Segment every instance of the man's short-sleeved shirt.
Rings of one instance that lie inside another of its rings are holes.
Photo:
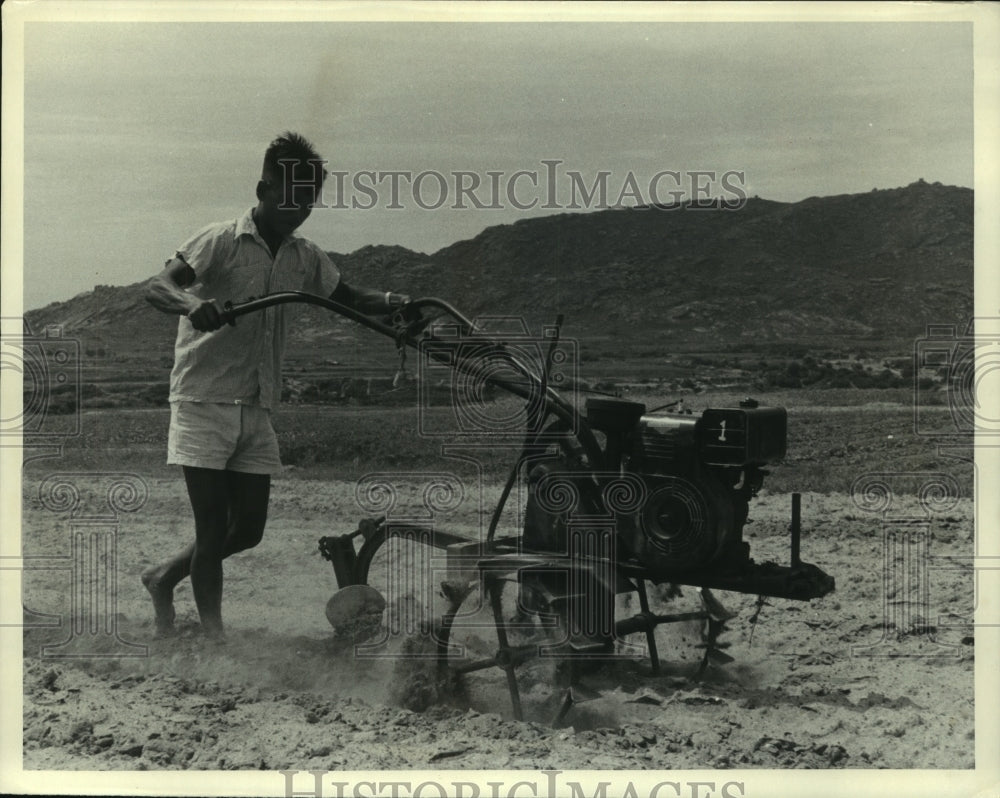
[[[175,347],[175,363],[171,374],[169,400],[227,403],[255,403],[271,409],[281,401],[281,365],[289,319],[282,305],[240,317],[235,326],[227,325],[216,331],[198,332],[186,317],[180,317]],[[280,291],[303,291],[328,297],[339,283],[339,272],[327,255],[317,245],[294,233],[283,240],[274,258],[253,222],[252,209],[238,219],[206,227],[181,246],[176,255],[192,267],[197,280],[186,290],[203,299],[215,299],[220,306],[227,301],[239,302]]]

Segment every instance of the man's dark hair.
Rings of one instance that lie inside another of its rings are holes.
[[[293,132],[285,132],[272,141],[265,153],[261,177],[266,181],[282,182],[287,166],[292,165],[292,178],[299,183],[308,182],[315,179],[320,187],[327,175],[323,160],[314,147],[305,137]]]

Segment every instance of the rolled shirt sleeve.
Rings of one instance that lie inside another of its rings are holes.
[[[303,290],[319,296],[328,297],[333,293],[340,281],[340,275],[339,270],[326,252],[314,245],[310,244],[315,254],[314,262],[309,270]]]
[[[214,224],[205,227],[189,239],[177,250],[176,255],[191,267],[195,274],[198,282],[203,283],[211,280],[213,270],[218,266],[226,263],[231,259],[235,245],[232,224]]]

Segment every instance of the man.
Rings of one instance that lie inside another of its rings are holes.
[[[269,415],[280,401],[282,357],[286,331],[285,308],[278,306],[241,317],[237,326],[222,325],[220,301],[238,301],[278,291],[300,290],[329,297],[367,314],[384,314],[409,301],[406,296],[350,287],[342,281],[336,267],[318,246],[295,233],[319,200],[326,171],[312,145],[300,135],[287,132],[273,141],[265,153],[262,175],[256,189],[257,204],[238,219],[206,227],[184,244],[150,285],[146,299],[160,311],[180,316],[170,388],[171,419],[168,440],[168,463],[181,465],[194,515],[196,540],[180,553],[143,573],[142,580],[153,599],[158,636],[174,631],[173,589],[189,574],[203,632],[211,638],[222,639],[223,559],[257,545],[263,537],[269,499],[270,475],[281,470],[277,441]]]

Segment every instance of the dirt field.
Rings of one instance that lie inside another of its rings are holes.
[[[274,483],[268,532],[260,547],[227,561],[224,613],[230,638],[224,645],[209,645],[196,634],[196,612],[187,582],[176,593],[180,638],[152,640],[151,607],[138,578],[143,569],[184,545],[191,535],[188,503],[179,477],[143,477],[139,495],[119,492],[116,504],[135,511],[107,518],[105,489],[95,481],[77,505],[30,474],[24,480],[24,608],[24,768],[29,769],[573,769],[630,770],[700,768],[974,768],[974,638],[963,621],[973,610],[973,579],[964,559],[973,553],[973,504],[966,498],[921,505],[914,495],[899,496],[887,516],[844,493],[804,494],[802,556],[837,578],[837,592],[808,604],[770,599],[754,626],[755,596],[715,593],[735,613],[723,638],[734,661],[698,676],[698,628],[680,623],[657,629],[663,670],[653,677],[646,662],[624,657],[587,676],[587,685],[600,696],[573,708],[560,729],[538,719],[514,722],[500,672],[469,702],[438,695],[427,710],[413,712],[414,693],[428,684],[426,660],[360,657],[350,643],[334,638],[323,609],[336,584],[331,567],[317,552],[318,537],[352,530],[360,516],[353,482],[285,476]],[[752,507],[746,535],[756,560],[788,563],[789,495],[765,492]],[[117,606],[104,607],[74,588],[69,566],[73,542],[105,540],[117,531],[117,565],[111,549],[93,548],[91,573],[117,574]],[[475,530],[478,496],[453,513],[449,523]],[[680,611],[697,609],[696,591],[686,587],[681,597],[656,602]],[[81,606],[105,626],[73,629],[68,622]],[[61,628],[45,627],[43,613],[63,617]],[[393,637],[377,654],[397,651],[401,640]],[[401,492],[401,506],[418,491],[412,486]],[[486,489],[485,508],[498,491]]]

